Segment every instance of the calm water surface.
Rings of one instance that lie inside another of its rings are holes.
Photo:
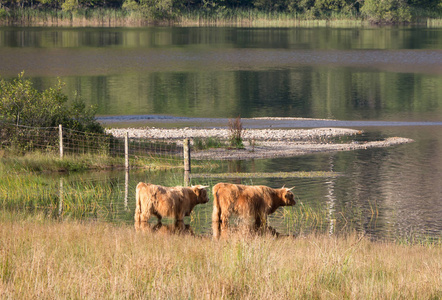
[[[400,136],[414,139],[415,143],[395,147],[278,159],[220,163],[220,168],[211,172],[336,171],[343,175],[335,178],[244,179],[235,181],[250,184],[265,184],[276,187],[296,185],[298,204],[322,220],[318,223],[287,217],[287,211],[279,210],[269,223],[282,233],[299,233],[300,222],[309,223],[306,227],[334,233],[351,227],[377,238],[393,239],[427,235],[442,236],[442,30],[404,27],[345,29],[319,28],[276,29],[218,28],[29,28],[1,27],[0,32],[0,76],[11,79],[23,70],[41,89],[53,85],[59,76],[66,84],[65,92],[73,99],[75,92],[88,103],[96,105],[102,121],[122,125],[152,126],[152,119],[141,116],[154,115],[157,127],[162,116],[197,118],[265,117],[293,117],[326,118],[354,122],[343,124],[366,131],[362,139],[377,139],[389,136]],[[195,217],[187,220],[197,233],[210,233],[211,206],[197,208]],[[180,183],[180,174],[156,176],[143,173],[130,175],[131,190],[139,180],[162,184],[171,178]],[[128,209],[111,216],[113,221],[131,222],[134,198],[132,194]],[[198,126],[201,119],[191,119],[184,125],[177,121],[176,126]],[[117,174],[117,186],[124,185],[124,174]],[[213,184],[219,181],[194,179],[195,183]],[[304,127],[306,125],[292,122],[281,127]],[[122,198],[118,196],[114,205],[123,205]],[[303,213],[299,208],[288,212]],[[110,180],[95,177],[91,180]]]

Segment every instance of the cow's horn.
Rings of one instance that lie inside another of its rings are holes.
[[[196,186],[192,186],[194,187],[198,187],[200,189],[204,189],[210,186],[206,186],[198,185]]]
[[[290,191],[294,189],[296,187],[294,186],[291,188],[287,188],[288,191]]]

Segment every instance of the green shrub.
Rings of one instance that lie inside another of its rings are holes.
[[[36,127],[57,127],[60,123],[63,127],[80,131],[102,133],[104,133],[104,128],[95,119],[96,108],[92,107],[87,107],[81,99],[77,98],[71,107],[67,107],[66,103],[68,98],[62,91],[63,84],[60,80],[57,85],[49,88],[43,91],[36,90],[30,80],[24,78],[24,71],[11,81],[0,80],[0,121],[17,125],[22,125]]]
[[[174,8],[174,0],[142,0],[138,2],[134,0],[125,0],[122,6],[123,9],[130,12],[140,12],[145,19],[149,21],[154,21],[171,20],[175,19],[176,15],[176,11]]]
[[[361,14],[371,22],[374,23],[388,23],[407,22],[411,22],[411,12],[410,8],[406,2],[399,0],[384,0],[380,1],[376,0],[365,0],[365,1],[361,9]]]
[[[134,0],[127,0],[123,3],[122,7],[124,10],[131,11],[138,11],[140,8],[139,3]]]
[[[8,13],[7,12],[4,8],[0,8],[0,20],[3,19],[7,18],[8,17]]]
[[[61,6],[63,11],[68,12],[74,12],[79,8],[78,3],[78,1],[74,0],[66,0]]]

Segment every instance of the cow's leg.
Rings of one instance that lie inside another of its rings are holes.
[[[229,221],[229,214],[227,213],[221,213],[221,224],[222,222],[221,227],[222,229],[227,228],[228,228],[229,224],[228,225]]]
[[[152,213],[153,207],[152,208],[152,203],[149,201],[144,201],[141,206],[141,214],[140,221],[143,222],[147,222],[149,219]]]
[[[142,209],[141,194],[140,195],[141,189],[138,185],[137,187],[136,192],[136,206],[134,218],[135,222],[139,222],[141,221],[140,217]]]
[[[147,222],[149,219],[151,215],[150,211],[148,209],[147,211],[143,211],[141,214],[140,219],[141,222]]]
[[[177,222],[184,222],[184,213],[178,213],[177,215],[176,213],[175,220]]]
[[[212,222],[220,222],[221,213],[221,209],[220,209],[219,205],[218,205],[214,203],[212,217]]]
[[[212,227],[213,237],[214,239],[218,239],[220,236],[221,229],[220,227],[220,223],[216,221],[217,222],[212,222]]]
[[[135,222],[140,222],[141,210],[139,206],[137,204],[136,210],[135,208],[135,213],[134,218]]]
[[[185,229],[185,225],[183,221],[179,221],[177,219],[174,224],[174,231],[177,233],[184,233]]]
[[[162,217],[158,212],[154,211],[151,213],[156,216],[158,219],[158,223],[161,223],[162,219]]]
[[[256,219],[255,224],[257,228],[260,228],[262,226],[266,226],[267,222],[266,214],[258,214],[256,217]]]

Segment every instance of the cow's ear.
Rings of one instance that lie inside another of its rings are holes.
[[[196,186],[191,186],[191,188],[196,195],[199,195],[200,193],[200,186],[198,185]]]
[[[198,195],[200,194],[200,190],[198,186],[193,186],[192,188],[195,194]]]

